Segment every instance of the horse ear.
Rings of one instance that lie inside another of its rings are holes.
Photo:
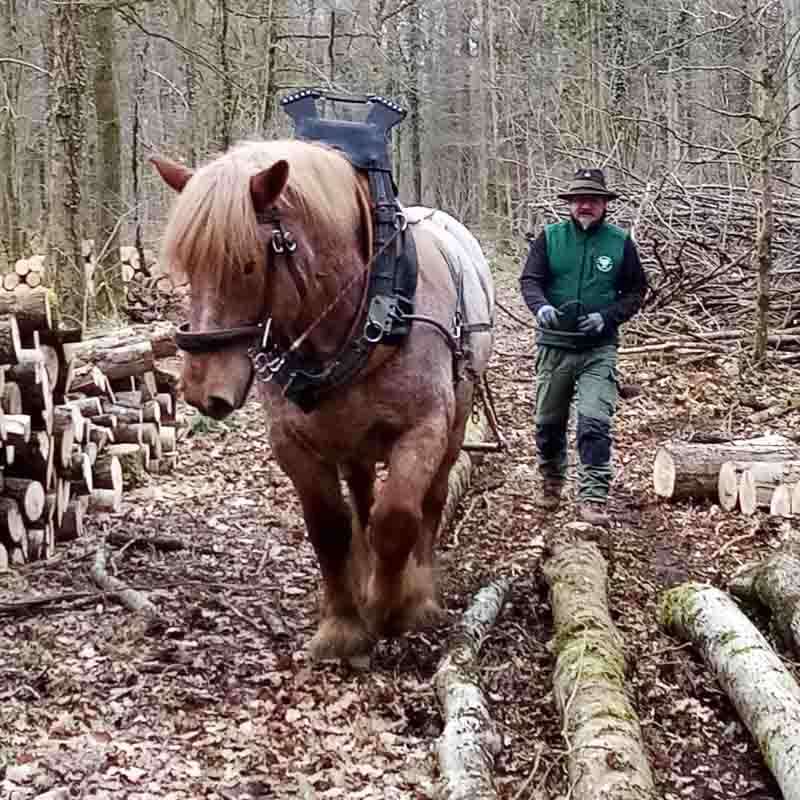
[[[287,184],[289,173],[289,163],[284,160],[279,160],[268,168],[251,177],[250,182],[251,196],[256,213],[264,212],[275,203]]]
[[[153,156],[150,160],[166,183],[177,192],[181,192],[193,174],[192,170],[177,163],[169,160]]]

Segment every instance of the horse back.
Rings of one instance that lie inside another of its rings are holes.
[[[485,323],[495,324],[495,289],[490,267],[478,241],[462,223],[443,211],[419,206],[413,206],[402,209],[416,236],[430,236],[444,257],[443,262],[446,266],[454,289],[461,282],[464,306],[463,310],[465,326],[474,325],[480,326]],[[490,358],[493,338],[491,330],[470,333],[470,348],[472,356],[472,366],[480,373],[484,371]]]

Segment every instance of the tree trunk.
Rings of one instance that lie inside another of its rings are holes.
[[[102,274],[102,281],[97,281],[102,292],[98,298],[98,309],[106,313],[114,313],[122,304],[124,293],[119,256],[119,230],[124,214],[121,167],[122,145],[119,104],[116,88],[115,62],[114,6],[109,4],[99,6],[94,13],[96,57],[94,76],[94,97],[96,113],[98,158],[100,166],[96,174],[96,189],[97,217],[95,239],[98,244],[98,266]]]
[[[668,591],[661,600],[660,622],[673,634],[694,644],[731,700],[742,720],[758,745],[767,766],[775,777],[785,800],[800,800],[800,762],[796,752],[800,731],[800,688],[767,641],[740,610],[734,601],[722,591],[708,585],[687,583]]]
[[[719,474],[722,464],[728,461],[778,461],[800,459],[800,446],[785,437],[768,435],[754,439],[715,444],[673,442],[664,445],[657,450],[653,468],[653,480],[655,492],[658,496],[675,500],[692,498],[716,498],[719,494]]]
[[[656,796],[649,765],[644,752],[639,721],[625,689],[625,663],[622,637],[610,618],[607,602],[607,565],[598,546],[579,537],[591,527],[580,523],[567,526],[549,541],[549,557],[542,567],[549,586],[555,628],[556,666],[553,680],[556,702],[562,717],[563,730],[568,739],[570,787],[575,800],[594,800],[601,797],[637,800]]]
[[[88,318],[93,318],[94,306],[93,286],[87,278],[82,251],[83,230],[80,214],[82,193],[85,122],[86,73],[82,31],[84,5],[78,0],[65,0],[49,6],[48,54],[50,77],[49,130],[51,138],[49,158],[50,168],[48,197],[50,205],[48,270],[48,282],[56,291],[63,314],[82,324],[85,329]]]

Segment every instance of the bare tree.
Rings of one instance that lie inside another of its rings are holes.
[[[48,277],[60,300],[62,313],[85,326],[94,317],[94,295],[91,276],[85,271],[82,252],[83,226],[81,217],[83,152],[85,137],[85,99],[87,90],[83,27],[86,20],[86,7],[78,0],[61,0],[48,5],[48,56],[50,77],[49,126],[51,134],[49,149],[50,171],[48,189],[50,207]]]
[[[119,253],[119,233],[123,217],[121,160],[122,154],[120,115],[115,76],[116,53],[115,18],[113,6],[97,7],[94,13],[94,40],[96,49],[93,81],[96,118],[96,133],[99,164],[95,177],[96,211],[95,241],[100,275],[94,277],[102,292],[98,300],[101,306],[114,313],[119,308],[124,296]]]

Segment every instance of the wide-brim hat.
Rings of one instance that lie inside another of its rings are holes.
[[[595,168],[583,168],[577,170],[566,191],[559,193],[557,197],[567,200],[584,196],[598,196],[612,201],[620,196],[607,188],[603,171]]]

